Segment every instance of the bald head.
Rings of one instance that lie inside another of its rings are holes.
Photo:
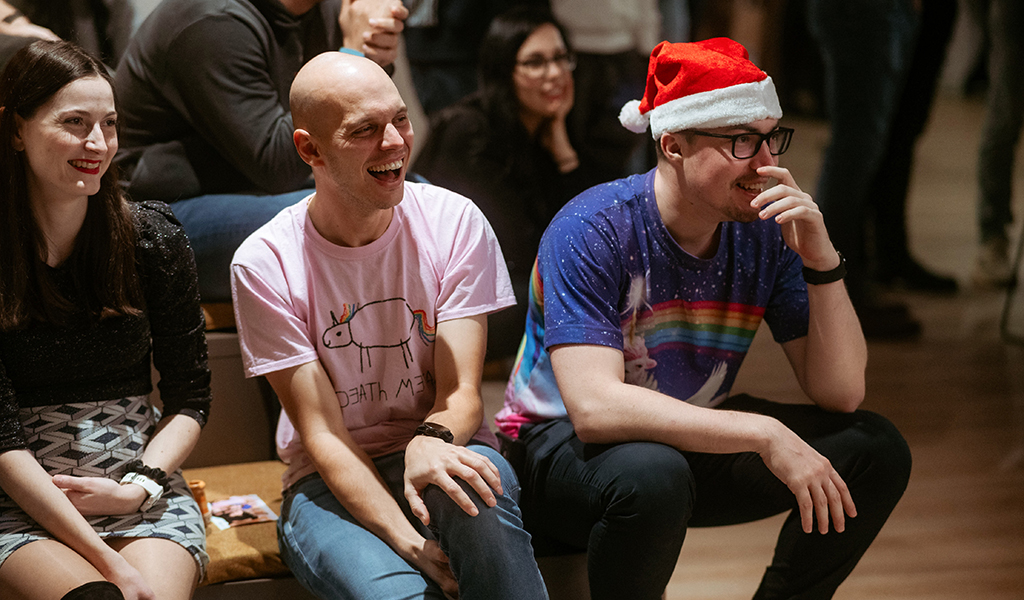
[[[337,52],[330,52],[318,56],[305,65],[296,76],[289,93],[294,127],[293,140],[298,154],[312,169],[316,185],[315,199],[309,203],[310,215],[319,232],[333,241],[344,239],[347,246],[352,240],[339,233],[343,228],[360,240],[375,239],[390,220],[391,211],[403,198],[406,174],[414,137],[406,106],[394,83],[376,63],[364,58]]]
[[[300,69],[291,86],[289,100],[294,128],[320,133],[326,126],[333,130],[348,109],[358,106],[367,99],[383,94],[399,96],[399,92],[391,79],[379,65],[366,58],[345,53],[331,51],[316,56]]]

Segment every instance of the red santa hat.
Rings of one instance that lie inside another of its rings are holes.
[[[746,124],[766,118],[781,118],[782,110],[771,78],[750,61],[746,49],[740,44],[728,38],[714,38],[692,43],[660,43],[651,54],[644,98],[626,103],[619,115],[620,122],[628,129],[636,133],[642,132],[650,125],[652,136],[656,141],[664,133],[696,128],[715,128]]]

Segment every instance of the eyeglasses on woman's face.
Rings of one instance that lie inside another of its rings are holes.
[[[577,64],[576,56],[570,52],[561,52],[549,57],[537,54],[528,57],[522,60],[517,60],[516,65],[525,76],[532,78],[541,78],[548,74],[550,64],[558,65],[559,69],[565,72],[572,72],[575,68]]]

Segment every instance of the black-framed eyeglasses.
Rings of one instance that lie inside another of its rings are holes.
[[[793,128],[779,127],[765,134],[754,132],[748,132],[732,135],[717,134],[694,130],[690,132],[696,135],[732,140],[731,152],[735,159],[746,159],[755,156],[758,152],[763,142],[767,141],[770,154],[776,156],[783,154],[787,150],[794,132]]]
[[[516,61],[516,66],[520,67],[525,75],[532,78],[539,78],[544,76],[548,71],[549,65],[553,63],[558,65],[561,70],[568,72],[572,72],[578,63],[575,54],[567,52],[550,57],[551,58],[538,55],[531,56],[525,60],[521,61]]]

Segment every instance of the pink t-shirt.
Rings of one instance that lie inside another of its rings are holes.
[[[404,197],[385,233],[371,244],[355,248],[336,246],[315,230],[307,214],[308,198],[284,210],[248,238],[234,254],[231,275],[242,357],[247,376],[256,376],[319,360],[331,379],[350,435],[372,458],[402,450],[434,404],[434,338],[438,322],[490,313],[516,303],[509,278],[495,235],[479,209],[466,198],[434,186],[406,182]],[[279,455],[290,466],[284,476],[285,488],[316,469],[304,451],[297,431],[282,410],[276,436]],[[493,440],[490,430],[482,423],[476,439]]]

